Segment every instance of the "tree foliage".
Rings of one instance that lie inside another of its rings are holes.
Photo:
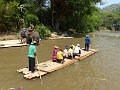
[[[91,15],[92,17],[92,15],[96,10],[97,12],[97,8],[95,6],[96,3],[100,1],[98,0],[51,0],[51,4],[52,16],[52,25],[57,32],[59,32],[59,29],[62,29],[60,28],[62,24],[63,26],[63,23],[65,23],[64,27],[66,28],[63,29],[62,27],[63,31],[65,29],[69,29],[71,28],[75,30],[77,32],[86,32],[83,30],[84,28],[83,24],[84,25],[85,25],[84,22],[87,18],[84,17],[89,16]],[[66,27],[67,24],[68,27]]]
[[[120,6],[119,4],[116,8],[118,9],[111,11],[101,12],[101,18],[103,22],[102,26],[105,27],[110,30],[120,30]]]
[[[0,31],[17,31],[23,26],[24,26],[28,27],[30,23],[33,23],[36,27],[36,24],[38,29],[38,25],[42,27],[43,27],[42,25],[46,26],[51,28],[51,31],[62,32],[67,32],[69,33],[71,28],[73,31],[73,33],[85,33],[93,31],[98,28],[101,23],[99,15],[96,13],[98,10],[95,5],[97,3],[101,1],[102,0],[1,0],[0,3]]]

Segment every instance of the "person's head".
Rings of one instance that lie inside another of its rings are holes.
[[[32,41],[31,44],[33,45],[37,45],[37,42],[36,41]]]
[[[90,35],[86,35],[86,38],[90,37],[88,36]]]
[[[65,46],[65,49],[68,49],[68,46]]]
[[[30,24],[30,26],[33,30],[35,28],[33,24]]]
[[[23,28],[22,31],[25,32],[26,32],[26,28]]]
[[[58,50],[62,52],[63,50],[62,49]]]
[[[55,50],[56,49],[60,48],[58,46],[54,46]]]
[[[29,28],[28,30],[29,34],[31,34],[35,31],[33,29]]]
[[[81,44],[77,44],[78,48],[80,45]]]

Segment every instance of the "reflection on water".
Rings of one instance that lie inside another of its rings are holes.
[[[27,53],[28,47],[24,47],[8,48],[0,49],[1,50],[0,55],[0,90],[6,90],[9,88],[17,88],[22,86],[26,90],[120,90],[120,68],[120,53],[120,37],[117,35],[120,35],[120,32],[99,32],[95,33],[91,33],[91,48],[94,48],[100,50],[97,53],[83,60],[84,61],[77,62],[74,64],[59,70],[43,77],[42,76],[43,82],[42,86],[39,78],[31,80],[25,80],[20,74],[16,73],[16,70],[27,66],[28,62]],[[64,49],[64,46],[67,45],[80,43],[80,47],[84,47],[84,37],[80,38],[67,39],[55,40],[47,40],[41,41],[40,47],[39,45],[37,48],[38,59],[40,63],[41,62],[51,59],[52,52],[54,45],[58,45],[60,48]]]

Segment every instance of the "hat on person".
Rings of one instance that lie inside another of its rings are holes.
[[[77,46],[80,46],[80,44],[77,44]]]
[[[54,46],[55,49],[56,47],[56,49],[60,47],[56,46]]]
[[[22,28],[22,30],[26,30],[26,28]]]
[[[89,35],[86,35],[86,37],[89,37]]]
[[[36,41],[32,41],[31,44],[36,44],[37,42]]]
[[[65,46],[66,49],[68,49],[68,46]]]

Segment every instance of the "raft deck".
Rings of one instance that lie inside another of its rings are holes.
[[[55,62],[54,62],[51,60],[44,62],[38,64],[37,67],[37,71],[36,69],[34,73],[30,73],[28,69],[29,68],[24,68],[17,70],[17,72],[22,73],[24,78],[29,79],[31,79],[36,77],[40,77],[40,75],[43,76],[50,73],[60,69],[74,63],[83,59],[95,53],[96,52],[98,51],[94,49],[91,49],[88,51],[81,50],[81,53],[80,57],[76,56],[75,59],[70,60],[72,59],[64,59],[65,62],[63,64]]]
[[[0,41],[0,48],[2,48],[15,47],[26,46],[28,44],[24,43],[23,45],[20,41],[21,40],[7,40],[5,41]]]

